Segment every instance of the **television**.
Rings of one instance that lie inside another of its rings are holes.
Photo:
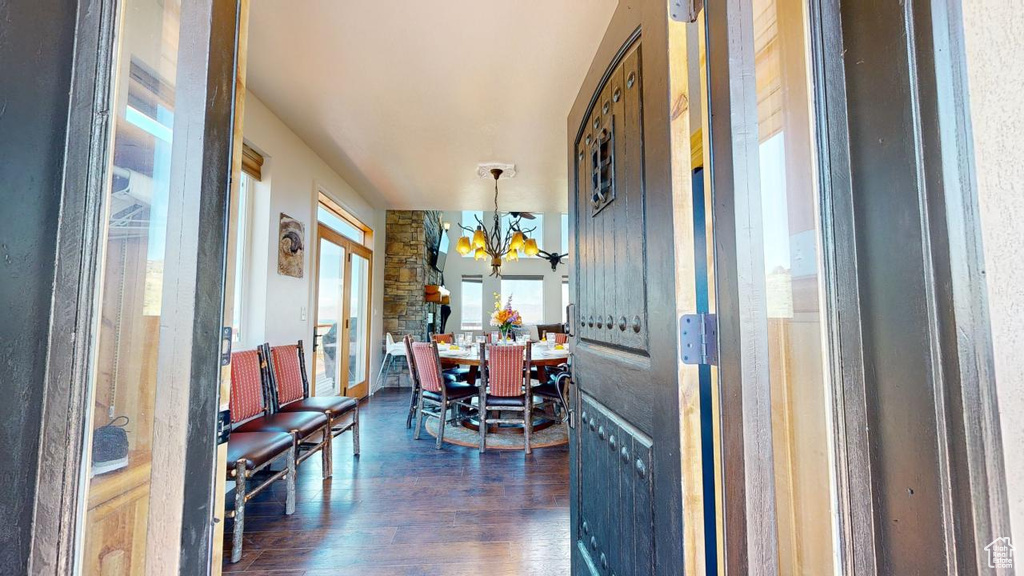
[[[436,270],[443,273],[448,253],[450,242],[448,231],[443,230],[440,236],[437,248],[434,251],[434,260],[433,265]]]

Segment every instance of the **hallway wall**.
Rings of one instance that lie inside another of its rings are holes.
[[[1014,32],[1024,29],[1024,13],[1018,4],[996,0],[965,0],[963,8],[975,164],[987,274],[990,320],[992,332],[1004,459],[1010,508],[1011,529],[1018,543],[1024,538],[1024,423],[1019,415],[1024,413],[1024,347],[1024,307],[1021,288],[1024,284],[1024,268],[1020,264],[1020,241],[1024,219],[1024,155],[1021,144],[1024,136],[1024,99],[1020,96],[1019,87],[1024,84],[1024,62],[1020,57],[1020,39]]]
[[[316,211],[321,190],[374,231],[374,245],[371,347],[371,368],[377,366],[381,358],[384,242],[384,210],[378,207],[380,200],[364,198],[336,173],[296,134],[252,92],[248,90],[246,97],[243,132],[246,143],[262,153],[266,160],[262,170],[262,181],[256,182],[252,215],[253,231],[251,248],[257,256],[251,260],[250,282],[245,319],[248,329],[243,326],[243,347],[248,348],[268,341],[272,344],[289,343],[304,339],[308,370],[312,370],[311,341],[315,319],[316,239]],[[305,223],[305,272],[301,279],[277,274],[277,234],[279,213],[284,213]]]

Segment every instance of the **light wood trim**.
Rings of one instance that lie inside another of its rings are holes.
[[[372,247],[373,230],[359,219],[343,207],[326,193],[322,189],[318,188],[318,203],[336,216],[361,230],[364,234],[362,245],[368,247]],[[322,225],[318,221],[318,227]]]
[[[242,216],[239,212],[240,184],[240,174],[244,172],[261,181],[263,157],[243,142],[244,126],[244,115],[247,89],[248,29],[250,0],[238,0],[238,18],[236,35],[237,49],[236,59],[231,176],[230,205],[230,222],[236,227]],[[219,473],[214,475],[214,518],[219,520],[213,525],[211,576],[219,576],[222,571],[226,503],[225,492],[226,477]],[[228,254],[224,286],[224,323],[229,326],[233,325],[234,295],[234,283],[239,280],[234,277],[236,255],[238,250],[236,244],[237,234],[228,233]],[[227,409],[229,405],[231,384],[231,370],[230,365],[221,367],[219,409]],[[217,447],[216,470],[221,471],[227,468],[227,443]],[[255,175],[246,168],[246,161],[251,153],[259,157]]]
[[[364,380],[350,387],[347,381],[338,383],[343,395],[360,398],[365,397],[369,390],[370,354],[372,327],[373,250],[344,236],[327,226],[317,226],[317,267],[314,291],[314,326],[320,325],[319,313],[320,263],[321,242],[326,240],[345,249],[345,257],[343,277],[343,303],[340,321],[344,322],[351,317],[352,275],[352,253],[365,258],[368,262],[366,283],[367,289],[366,341],[364,347],[366,376]],[[340,372],[343,376],[348,374],[349,364],[349,355],[340,353],[343,350],[347,351],[351,344],[348,327],[338,329],[339,335],[338,362],[340,362]],[[311,363],[310,394],[316,396],[316,389],[317,358],[314,352]]]
[[[263,155],[256,151],[247,144],[243,143],[241,153],[241,170],[258,181],[262,180],[262,167],[265,161]],[[236,127],[241,128],[241,123],[236,121]],[[244,100],[244,89],[242,93],[241,99]],[[236,120],[241,117],[236,114]]]

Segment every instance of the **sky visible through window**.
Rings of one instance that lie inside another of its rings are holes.
[[[482,300],[482,280],[478,278],[474,279],[463,278],[461,285],[462,302],[461,309],[461,330],[482,330],[483,311]]]
[[[501,283],[501,289],[502,305],[507,302],[509,297],[512,296],[512,307],[520,312],[524,324],[540,324],[543,320],[543,279],[522,279],[502,278]]]

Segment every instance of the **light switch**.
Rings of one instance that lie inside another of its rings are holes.
[[[300,321],[306,321],[307,319],[307,308],[303,305],[300,309]]]

